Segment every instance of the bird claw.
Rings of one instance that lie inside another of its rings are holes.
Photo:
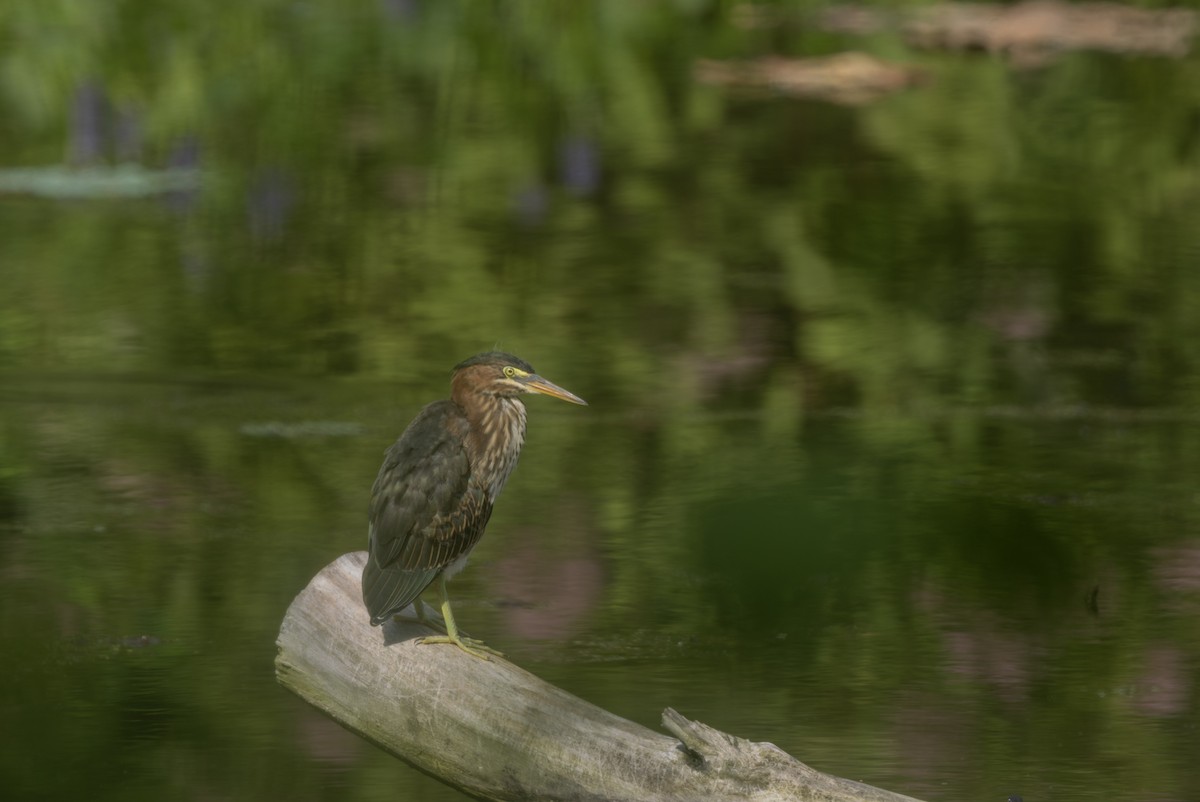
[[[435,644],[444,643],[457,645],[461,649],[471,655],[490,662],[492,656],[503,657],[503,653],[490,647],[475,639],[453,635],[434,635],[421,637],[416,640],[416,644]]]

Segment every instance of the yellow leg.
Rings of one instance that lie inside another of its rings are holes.
[[[460,636],[455,623],[446,587],[446,581],[444,577],[439,577],[439,590],[442,598],[441,611],[446,627],[446,635],[425,636],[417,640],[418,644],[450,643],[456,645],[464,651],[476,657],[486,660],[490,660],[489,655],[503,656],[502,653],[487,646],[477,640]]]

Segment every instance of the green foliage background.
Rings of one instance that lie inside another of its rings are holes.
[[[532,401],[529,449],[470,571],[455,583],[467,625],[548,679],[652,727],[666,704],[735,734],[772,741],[818,767],[932,799],[1095,799],[1195,799],[1200,531],[1197,509],[1200,306],[1200,61],[1065,54],[1039,71],[1015,71],[1000,55],[916,53],[894,31],[851,40],[801,25],[749,32],[733,25],[734,5],[716,2],[244,2],[220,7],[165,0],[11,3],[0,8],[0,152],[4,168],[70,162],[96,139],[101,163],[194,164],[200,190],[128,202],[0,196],[0,662],[5,672],[0,784],[27,798],[458,798],[329,725],[272,685],[272,640],[288,600],[331,558],[362,545],[365,498],[382,450],[421,404],[444,394],[448,366],[499,344],[592,402],[586,411]],[[717,89],[692,82],[694,59],[820,54],[853,47],[921,66],[925,84],[862,109]],[[525,608],[566,616],[536,637],[516,624]],[[818,4],[785,4],[803,20]],[[101,97],[93,123],[80,103]]]

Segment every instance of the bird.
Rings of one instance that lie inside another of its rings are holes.
[[[518,460],[526,434],[526,408],[518,397],[524,394],[542,394],[584,406],[588,402],[537,374],[530,364],[510,354],[494,351],[474,355],[452,368],[450,398],[425,405],[387,452],[372,489],[369,507],[368,558],[362,574],[362,596],[373,627],[385,622],[414,602],[418,619],[427,624],[419,596],[436,581],[441,598],[441,612],[447,634],[422,637],[417,643],[449,643],[483,660],[502,653],[464,636],[456,628],[445,581],[462,569],[484,532],[495,503]]]

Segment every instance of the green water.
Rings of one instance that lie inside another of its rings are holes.
[[[203,5],[128,0],[106,4],[33,4],[1,14],[0,80],[0,169],[131,160],[198,173],[199,188],[41,193],[0,194],[0,784],[6,799],[457,800],[462,797],[339,728],[274,684],[274,639],[288,602],[330,560],[365,546],[367,496],[384,450],[423,403],[445,396],[451,365],[499,345],[590,402],[587,408],[531,397],[527,447],[468,569],[451,583],[460,625],[543,678],[653,728],[665,706],[739,736],[772,742],[818,768],[929,800],[1180,801],[1200,799],[1200,350],[1200,60],[1068,54],[1037,70],[1013,70],[1000,56],[915,52],[887,31],[864,40],[807,30],[741,31],[729,6],[706,3],[245,2],[216,13]],[[692,59],[823,53],[853,47],[922,66],[925,84],[859,109],[698,85],[690,79]]]

